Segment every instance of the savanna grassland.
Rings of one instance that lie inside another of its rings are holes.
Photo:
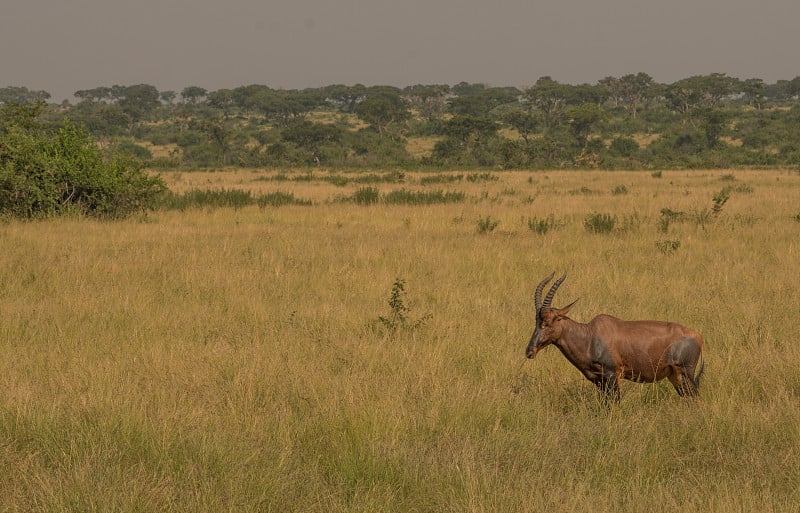
[[[165,210],[117,223],[68,218],[0,225],[0,511],[273,512],[641,512],[646,511],[795,512],[800,502],[800,276],[800,174],[791,171],[529,172],[405,174],[402,182],[369,185],[383,196],[394,190],[461,192],[462,200],[429,204],[358,203],[350,201],[364,184],[326,181],[321,170],[303,180],[274,179],[275,172],[260,170],[166,173],[162,177],[176,194],[201,189],[283,192],[313,204]],[[703,333],[706,368],[699,400],[681,400],[666,382],[651,386],[623,382],[621,403],[607,408],[597,399],[594,388],[552,347],[529,362],[523,352],[533,328],[533,288],[552,271],[569,273],[554,302],[556,307],[580,297],[570,316],[585,323],[600,312],[621,317],[676,320]]]

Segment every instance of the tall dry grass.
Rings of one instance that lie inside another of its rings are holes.
[[[362,206],[336,201],[359,186],[336,187],[323,181],[270,183],[254,171],[167,174],[173,190],[212,187],[289,192],[316,205],[166,212],[122,223],[62,220],[0,224],[0,511],[393,511],[632,511],[665,510],[790,512],[800,503],[800,376],[798,251],[800,175],[784,172],[703,172],[621,172],[494,173],[499,179],[432,186],[467,193],[463,203],[427,206]],[[533,326],[532,288],[552,270],[569,272],[555,304],[581,297],[571,316],[585,322],[598,313],[679,321],[700,330],[706,341],[706,371],[699,401],[681,400],[668,385],[623,384],[621,404],[607,409],[597,400],[593,388],[554,348],[527,362],[522,355]],[[408,322],[391,331],[378,319],[392,314],[387,301],[396,280],[404,280]],[[600,212],[618,216],[611,234],[590,234],[583,226],[586,215]],[[699,222],[715,193],[727,185],[738,186],[720,214]],[[527,220],[552,215],[559,225],[543,235],[530,230]],[[687,214],[683,220],[660,225],[662,207]],[[488,217],[498,222],[496,229],[481,234],[477,221]],[[679,241],[674,253],[660,250],[656,241]],[[418,189],[420,175],[410,174],[404,187]],[[627,194],[611,194],[617,185],[625,185]],[[384,193],[400,187],[382,183]]]

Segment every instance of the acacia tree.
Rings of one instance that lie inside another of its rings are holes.
[[[443,114],[445,109],[447,96],[450,92],[450,87],[447,85],[416,85],[405,88],[403,94],[412,107],[416,108],[422,118],[429,122],[433,122],[439,120]]]
[[[374,128],[382,138],[386,133],[390,125],[404,121],[410,117],[410,113],[397,88],[389,87],[374,87],[369,89],[365,99],[358,103],[355,108],[355,114]]]
[[[181,96],[182,100],[191,104],[195,104],[207,97],[208,91],[204,88],[197,86],[189,86],[184,88],[181,92]]]
[[[530,137],[535,131],[539,123],[538,119],[529,107],[517,107],[504,112],[501,116],[501,120],[516,130],[526,145],[530,144]]]
[[[585,103],[580,105],[570,106],[565,110],[565,116],[567,117],[570,131],[579,147],[585,148],[587,144],[589,135],[592,129],[606,117],[605,111],[599,106],[593,103]]]
[[[549,75],[538,79],[535,85],[525,91],[525,94],[529,102],[536,108],[542,112],[545,127],[551,130],[555,128],[560,124],[562,115],[569,96],[569,86],[553,80]]]
[[[7,86],[9,87],[0,88],[0,104],[20,104],[41,102],[45,101],[51,97],[49,93],[43,90],[39,91],[30,90],[26,87]]]
[[[741,82],[741,89],[749,105],[760,111],[766,98],[766,87],[762,79],[754,78],[748,79]]]
[[[318,123],[314,123],[304,120],[293,124],[282,131],[281,136],[284,141],[290,142],[307,151],[309,157],[309,161],[318,165],[322,163],[323,157],[321,149],[324,144],[337,143],[341,140],[342,134],[342,129],[334,125]]]
[[[632,119],[636,119],[638,110],[640,106],[650,95],[650,93],[654,86],[654,79],[646,73],[640,72],[638,73],[625,75],[619,78],[617,93],[622,103],[631,116]]]

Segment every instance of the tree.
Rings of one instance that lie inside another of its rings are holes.
[[[415,85],[404,89],[403,94],[412,107],[416,108],[422,118],[429,122],[433,122],[440,119],[445,109],[447,96],[450,92],[450,87],[447,85]]]
[[[33,103],[41,101],[45,101],[51,97],[47,91],[38,91],[30,90],[26,87],[21,87],[10,86],[6,87],[0,88],[0,104],[3,105],[16,104]]]
[[[204,88],[196,86],[189,86],[184,88],[181,92],[181,98],[186,102],[192,104],[196,104],[202,99],[207,98],[208,91]]]
[[[334,125],[310,122],[303,120],[292,125],[282,131],[281,136],[284,141],[292,143],[308,152],[309,158],[309,162],[319,165],[323,160],[321,149],[323,145],[331,143],[337,143],[341,140],[342,134],[342,129]]]
[[[234,105],[234,100],[232,91],[228,89],[220,89],[208,94],[207,99],[208,104],[213,107],[222,111],[225,118],[228,117]]]
[[[615,91],[625,108],[630,114],[632,119],[636,119],[638,110],[640,106],[649,96],[654,84],[654,80],[646,73],[640,72],[636,74],[630,74],[620,77]]]
[[[351,86],[337,84],[323,88],[322,92],[325,96],[326,100],[338,106],[341,111],[351,114],[355,112],[356,105],[366,97],[367,89],[364,85],[358,84]]]
[[[355,114],[360,118],[372,126],[381,136],[385,135],[389,126],[394,123],[404,121],[410,117],[410,113],[397,88],[387,87],[373,87],[368,90],[366,98],[357,104],[355,108]]]
[[[83,101],[98,102],[100,101],[111,100],[111,87],[98,87],[92,89],[75,91],[74,96]]]
[[[501,116],[501,120],[516,130],[527,146],[529,143],[529,136],[535,131],[539,121],[530,108],[521,108],[517,107],[504,112]]]
[[[126,87],[115,92],[112,86],[112,96],[116,94],[119,99],[118,104],[133,122],[137,122],[149,115],[154,109],[160,105],[159,98],[160,96],[158,91],[154,86],[145,84],[139,84]]]
[[[747,79],[741,82],[741,89],[749,105],[756,108],[757,110],[761,110],[766,96],[766,87],[762,79],[755,78]]]
[[[560,124],[562,115],[568,99],[570,95],[570,86],[559,83],[548,76],[539,78],[535,85],[525,91],[525,95],[531,104],[542,112],[546,129],[553,129]]]
[[[211,143],[218,148],[221,156],[223,165],[228,165],[230,162],[230,141],[231,133],[224,118],[215,118],[205,120],[202,124],[202,128]]]
[[[449,103],[449,111],[456,115],[465,115],[479,117],[488,117],[493,110],[500,106],[505,104],[516,103],[520,95],[520,91],[515,88],[486,88],[481,91],[471,94],[459,96],[452,98]]]
[[[168,90],[166,91],[160,91],[159,96],[160,100],[165,103],[171,105],[174,101],[178,94],[174,91]]]
[[[565,111],[565,115],[568,120],[570,131],[580,148],[585,148],[588,141],[588,137],[593,127],[607,116],[605,112],[600,106],[593,103],[583,103],[585,104],[574,106],[569,106]]]

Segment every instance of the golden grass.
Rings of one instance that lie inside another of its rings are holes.
[[[277,171],[225,170],[164,174],[176,192],[199,187],[283,191],[316,201],[315,206],[155,213],[146,218],[113,223],[70,219],[0,224],[0,511],[603,511],[795,511],[800,499],[800,379],[797,313],[800,309],[799,249],[800,175],[777,171],[721,171],[619,172],[496,173],[498,180],[426,186],[467,193],[464,203],[427,206],[360,206],[334,201],[360,186],[337,187],[327,182],[270,182],[258,178]],[[700,330],[706,339],[706,371],[699,401],[680,400],[668,385],[623,384],[621,404],[607,409],[596,401],[593,387],[553,349],[528,362],[522,355],[532,328],[532,288],[552,270],[570,272],[555,303],[580,298],[572,317],[585,322],[601,311],[627,318],[673,319]],[[386,301],[397,278],[405,280],[410,327],[391,333],[377,318],[391,314]],[[742,185],[718,216],[700,225],[690,216],[712,206],[712,195],[727,185]],[[625,227],[607,235],[589,235],[582,222],[592,212],[613,213]],[[529,229],[527,219],[552,215],[564,225],[542,236]],[[686,211],[688,219],[660,230],[661,208]],[[405,184],[377,184],[383,192],[402,187],[419,190],[421,174],[410,173]],[[659,252],[654,241],[669,239],[681,242],[673,255]],[[500,222],[493,232],[480,234],[476,222],[488,216]],[[610,193],[625,184],[628,194]]]

